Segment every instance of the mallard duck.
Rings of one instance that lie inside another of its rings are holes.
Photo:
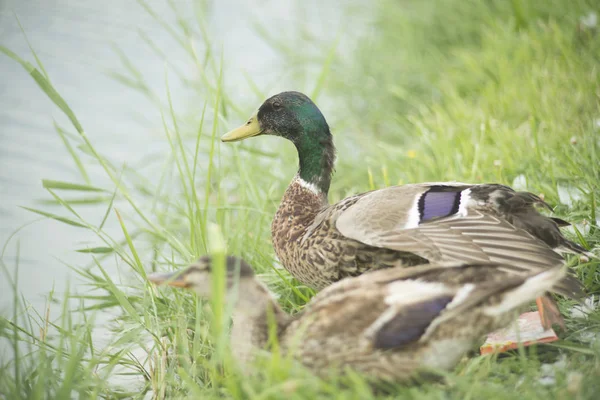
[[[398,267],[376,271],[337,282],[318,293],[299,314],[292,316],[283,311],[265,286],[255,278],[252,268],[240,258],[226,257],[228,301],[235,301],[232,308],[231,351],[243,363],[250,361],[258,349],[266,349],[269,338],[269,321],[275,322],[278,342],[283,353],[294,357],[317,374],[323,376],[331,372],[342,372],[346,366],[373,379],[400,381],[415,377],[423,370],[449,370],[489,332],[509,324],[519,308],[551,288],[565,276],[563,264],[559,263],[540,272],[523,274],[521,268],[490,263],[434,263],[413,267]],[[191,289],[204,298],[211,296],[211,257],[204,256],[181,272],[152,274],[147,278],[152,282]]]
[[[550,207],[535,194],[519,192],[501,184],[473,184],[454,182],[423,183],[389,187],[352,196],[330,206],[327,198],[334,165],[335,149],[329,127],[319,108],[304,94],[297,92],[283,92],[267,99],[245,124],[223,136],[221,141],[232,142],[260,135],[275,135],[290,140],[296,147],[299,159],[299,170],[286,191],[272,223],[272,238],[276,254],[284,267],[301,282],[318,290],[346,277],[361,275],[364,271],[403,265],[408,266],[431,262],[495,262],[521,268],[524,274],[540,271],[564,261],[560,252],[586,253],[585,249],[564,237],[558,226],[569,225],[565,221],[540,214],[534,206]],[[570,275],[553,290],[566,295],[581,297],[581,284]]]

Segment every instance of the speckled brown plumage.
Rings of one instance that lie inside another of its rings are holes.
[[[372,379],[395,381],[409,380],[428,369],[450,369],[489,332],[509,324],[521,307],[554,285],[564,274],[564,268],[560,264],[539,273],[523,275],[521,269],[509,266],[486,263],[478,264],[430,264],[404,268],[391,268],[367,273],[357,277],[343,279],[319,292],[300,313],[290,316],[283,312],[275,300],[254,276],[246,275],[239,278],[238,285],[229,285],[228,299],[234,299],[231,347],[233,356],[246,363],[260,350],[268,347],[269,320],[274,320],[277,326],[277,337],[282,352],[293,357],[320,376],[343,372],[347,367]],[[210,294],[210,267],[200,271],[196,269],[184,271],[173,281],[172,275],[149,276],[154,283],[169,282],[175,286],[188,288],[207,298]],[[235,280],[235,276],[229,275],[228,280]]]
[[[272,238],[275,251],[284,267],[297,279],[315,289],[321,289],[341,279],[359,275],[367,271],[401,265],[409,266],[425,263],[428,261],[414,254],[370,246],[344,237],[334,225],[335,217],[357,201],[361,196],[350,197],[332,207],[328,204],[325,196],[319,196],[302,186],[296,177],[288,187],[272,222]]]

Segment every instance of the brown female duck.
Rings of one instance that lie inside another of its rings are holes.
[[[228,300],[235,301],[232,314],[231,351],[243,362],[249,361],[257,349],[264,349],[269,339],[269,321],[275,321],[277,336],[282,353],[291,355],[320,376],[350,368],[374,379],[400,381],[410,379],[425,370],[449,369],[455,366],[464,354],[478,344],[483,335],[511,323],[518,309],[551,288],[565,276],[562,262],[540,272],[526,274],[518,267],[488,263],[458,264],[429,264],[413,267],[384,269],[334,283],[317,294],[300,313],[290,316],[282,310],[267,289],[256,279],[250,266],[238,258],[228,257],[226,261]],[[203,297],[209,297],[211,293],[212,259],[205,256],[181,272],[149,275],[149,279],[156,284],[164,283],[193,290]]]

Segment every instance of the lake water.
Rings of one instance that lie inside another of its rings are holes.
[[[15,17],[18,17],[31,44],[38,54],[54,85],[74,110],[94,144],[116,162],[135,163],[151,149],[165,145],[159,114],[147,98],[115,81],[106,72],[124,70],[112,46],[118,46],[133,62],[156,93],[165,94],[165,63],[139,38],[138,29],[146,32],[174,63],[183,70],[190,69],[181,50],[174,41],[137,2],[105,1],[36,0],[32,1],[6,0],[0,2],[0,43],[30,62],[35,61]],[[0,244],[4,244],[17,228],[40,218],[18,206],[48,208],[39,204],[39,200],[51,198],[41,185],[42,178],[82,182],[73,163],[53,126],[53,119],[72,131],[71,126],[20,65],[0,54],[0,194]],[[267,84],[270,91],[278,91],[272,79],[280,74],[277,54],[254,32],[253,24],[258,23],[269,29],[295,22],[300,2],[222,0],[209,3],[204,13],[211,37],[225,49],[229,88],[239,83],[240,90],[228,95],[241,98],[248,92],[242,72],[248,72],[258,84]],[[28,301],[37,306],[43,304],[43,296],[55,285],[60,291],[68,275],[68,270],[59,259],[75,265],[89,261],[89,256],[74,254],[73,249],[84,247],[90,238],[81,236],[83,231],[49,220],[42,220],[24,228],[8,244],[4,260],[9,269],[15,267],[17,242],[20,248],[20,289]],[[341,16],[333,1],[306,3],[306,16],[315,15],[314,24],[304,22],[309,30],[334,37],[341,22]],[[149,6],[173,24],[174,15],[167,2],[150,0]],[[193,108],[194,104],[185,104],[185,90],[172,79],[169,85],[178,105]],[[175,1],[177,5],[193,20],[194,5],[188,1]],[[7,305],[7,282],[2,280],[0,311]],[[92,214],[102,215],[105,210],[89,207]],[[326,25],[324,15],[332,16]]]
[[[131,165],[152,151],[166,148],[160,113],[146,97],[126,87],[109,76],[110,71],[124,71],[114,45],[127,54],[153,91],[165,102],[165,63],[141,39],[138,31],[145,32],[176,67],[185,72],[192,70],[178,45],[137,2],[117,0],[100,1],[36,0],[0,0],[0,44],[35,65],[35,61],[17,21],[17,17],[43,64],[53,84],[73,109],[95,146],[117,164],[126,162]],[[6,245],[3,261],[11,273],[19,261],[19,291],[32,307],[42,310],[48,292],[54,288],[60,293],[68,283],[77,288],[76,275],[65,265],[82,266],[89,264],[90,256],[73,251],[93,243],[94,237],[83,230],[40,217],[19,207],[24,206],[52,210],[40,201],[52,198],[41,186],[42,178],[84,183],[53,126],[54,121],[73,132],[71,125],[19,64],[0,53],[0,246]],[[277,81],[282,74],[282,59],[256,32],[254,23],[272,32],[290,32],[301,16],[304,29],[330,42],[344,29],[359,32],[358,21],[364,21],[364,14],[350,21],[335,1],[248,1],[220,0],[208,3],[201,13],[206,20],[210,37],[225,50],[228,95],[239,100],[252,98],[243,73],[251,75],[255,83],[271,93],[290,88]],[[185,87],[170,78],[169,85],[177,106],[191,113],[202,105],[187,104],[189,97]],[[0,275],[0,313],[7,316],[12,300],[9,282]],[[148,1],[155,12],[172,24],[176,23],[174,14],[166,1]],[[79,207],[86,218],[101,219],[105,209],[104,205]],[[199,7],[188,1],[173,1],[191,21]],[[108,226],[118,236],[118,226]],[[349,40],[352,35],[343,35],[342,43]],[[249,113],[257,104],[249,104]],[[64,212],[56,206],[56,213]],[[307,49],[297,49],[302,54]]]

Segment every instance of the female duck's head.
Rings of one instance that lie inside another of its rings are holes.
[[[169,273],[155,273],[148,275],[148,279],[155,284],[159,285],[164,284],[175,287],[189,289],[194,291],[202,297],[207,298],[211,296],[212,286],[213,268],[214,260],[209,256],[204,256],[183,270]],[[233,287],[237,281],[241,282],[254,279],[254,273],[251,267],[245,261],[240,258],[232,256],[228,256],[225,260],[225,271],[226,285],[228,289]]]

